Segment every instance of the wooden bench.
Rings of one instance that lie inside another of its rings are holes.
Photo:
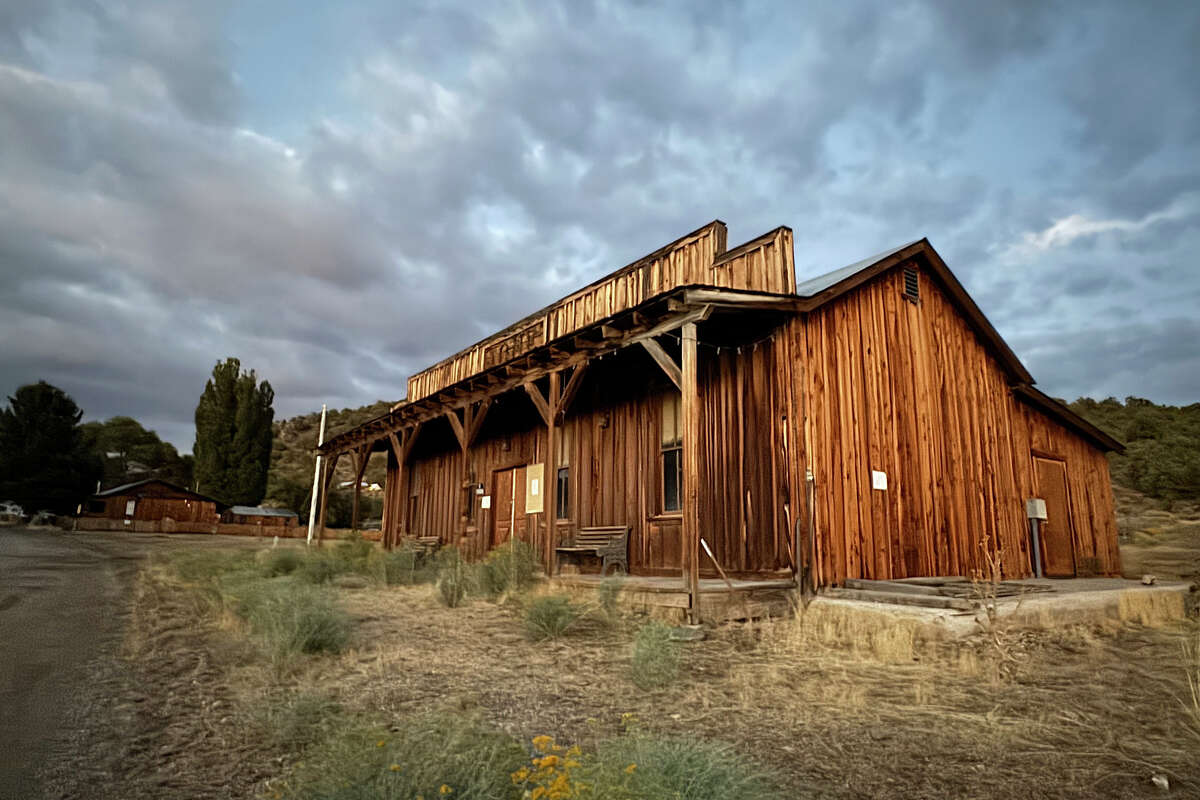
[[[441,545],[440,537],[432,536],[419,536],[417,537],[405,537],[401,539],[400,545],[409,547],[425,556],[429,556],[439,549]]]
[[[602,527],[579,528],[570,542],[556,548],[557,552],[574,553],[596,556],[602,560],[601,575],[606,575],[610,566],[615,568],[619,566],[625,574],[629,573],[627,552],[629,532],[629,526],[610,526]]]

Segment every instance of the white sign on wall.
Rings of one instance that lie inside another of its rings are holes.
[[[486,510],[491,508],[491,495],[485,495],[481,497],[480,506],[481,508]]]
[[[887,475],[884,471],[872,470],[871,476],[872,480],[872,490],[886,491],[888,487]]]

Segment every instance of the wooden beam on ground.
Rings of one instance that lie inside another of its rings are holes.
[[[676,387],[682,391],[683,385],[682,370],[655,339],[645,338],[639,342],[666,374]]]
[[[699,514],[700,460],[700,405],[698,395],[698,373],[697,332],[695,322],[687,322],[682,327],[682,394],[683,440],[682,446],[683,468],[683,505],[682,544],[684,579],[689,595],[690,605],[688,613],[691,623],[699,623],[699,558],[700,518]]]

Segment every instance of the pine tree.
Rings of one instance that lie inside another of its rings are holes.
[[[194,475],[200,491],[230,504],[258,505],[265,494],[272,446],[273,390],[267,381],[258,382],[254,371],[242,372],[239,359],[230,358],[214,367],[212,378],[207,382],[195,414]]]
[[[66,393],[44,381],[19,388],[9,400],[9,407],[0,411],[0,499],[16,501],[29,513],[44,509],[66,514],[74,512],[77,505],[93,491],[101,473],[100,461],[85,443],[80,423],[82,411]]]

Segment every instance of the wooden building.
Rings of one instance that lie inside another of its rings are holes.
[[[352,458],[360,479],[371,453],[387,453],[383,538],[391,546],[402,537],[436,537],[475,558],[512,536],[531,543],[551,573],[575,555],[555,550],[585,528],[627,526],[629,569],[637,575],[681,576],[693,599],[702,574],[768,579],[802,572],[816,586],[856,579],[968,574],[983,567],[983,554],[1000,554],[1006,577],[1032,573],[1025,499],[1042,496],[1049,506],[1044,562],[1049,575],[1120,573],[1113,501],[1105,453],[1121,445],[1043,393],[925,239],[799,284],[794,274],[792,232],[785,226],[728,250],[725,225],[716,220],[409,378],[407,397],[384,415],[325,442],[326,489],[338,458]]]
[[[95,494],[86,502],[76,522],[76,530],[130,530],[138,532],[179,533],[214,533],[225,505],[214,499],[158,479],[148,479],[115,487]]]
[[[220,520],[223,524],[240,525],[251,525],[263,528],[295,528],[298,524],[298,513],[287,509],[270,508],[235,505],[227,508],[220,514]]]

